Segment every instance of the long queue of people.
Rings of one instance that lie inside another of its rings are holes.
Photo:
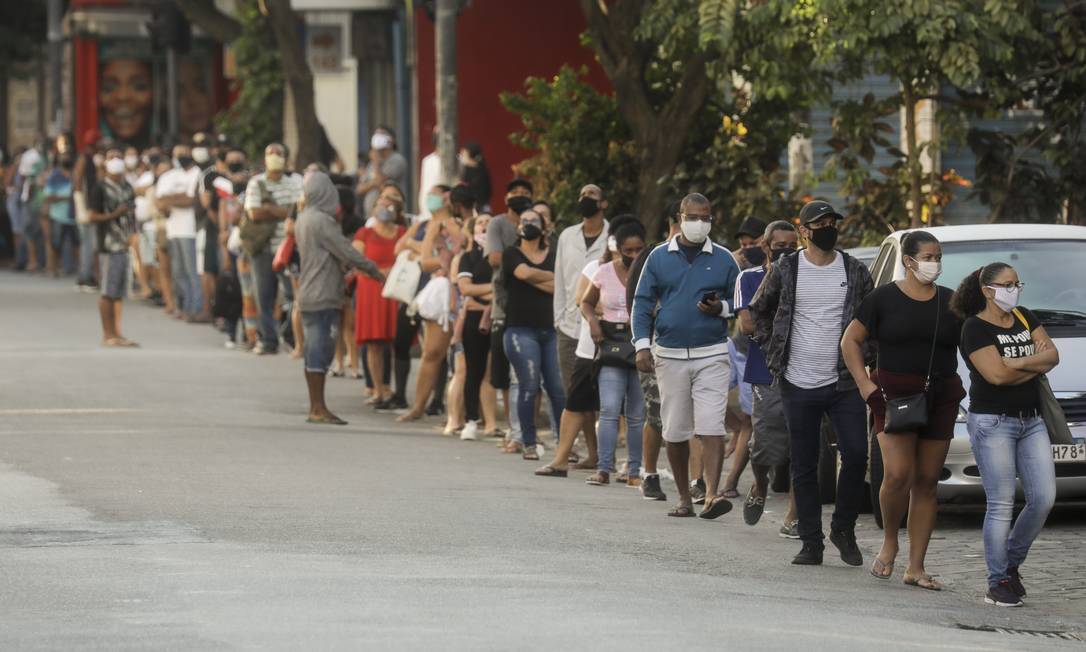
[[[587,471],[586,484],[632,486],[647,500],[667,501],[658,460],[663,449],[678,498],[667,516],[717,519],[741,498],[744,523],[759,523],[772,487],[788,492],[788,508],[778,534],[803,544],[792,564],[821,565],[825,544],[817,470],[824,419],[832,425],[841,459],[828,538],[848,566],[864,565],[855,534],[868,460],[868,414],[874,421],[885,469],[880,498],[886,533],[869,573],[881,581],[894,576],[900,524],[908,514],[909,550],[903,583],[932,591],[944,587],[924,566],[937,512],[936,489],[965,390],[956,366],[960,350],[970,373],[968,428],[988,499],[984,530],[990,605],[1019,606],[1026,593],[1019,570],[1054,501],[1055,483],[1040,377],[1059,363],[1058,351],[1034,313],[1017,305],[1023,285],[1012,266],[994,261],[965,278],[956,290],[938,286],[942,256],[938,239],[914,230],[902,239],[905,279],[875,289],[865,264],[837,248],[839,214],[827,201],[810,201],[795,220],[744,220],[733,252],[710,239],[715,216],[709,198],[694,192],[668,207],[658,242],[633,214],[612,215],[604,188],[588,183],[579,191],[578,220],[557,233],[555,216],[527,179],[513,179],[506,187],[504,214],[482,212],[470,184],[432,185],[419,197],[425,216],[408,215],[401,186],[382,176],[380,163],[360,180],[343,180],[316,163],[292,173],[284,145],[268,144],[261,173],[251,174],[243,151],[208,141],[139,153],[111,145],[75,158],[56,153],[49,177],[69,175],[68,201],[81,236],[96,241],[104,345],[133,346],[120,331],[120,304],[133,280],[171,316],[197,323],[214,321],[233,346],[267,356],[287,340],[304,363],[312,424],[346,424],[324,402],[328,376],[366,379],[361,401],[404,422],[444,414],[443,434],[469,441],[492,439],[503,452],[534,461],[552,452],[535,476],[567,479],[573,470]],[[1022,482],[1027,506],[1013,519],[1016,477]],[[739,477],[749,463],[754,481],[744,498],[738,492]],[[411,400],[412,349],[421,350]],[[545,420],[553,435],[549,447],[539,433]],[[30,200],[24,191],[14,209],[24,211]]]

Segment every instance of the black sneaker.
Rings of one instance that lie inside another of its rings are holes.
[[[693,504],[705,504],[706,486],[702,479],[699,479],[692,483],[690,491]]]
[[[1023,602],[1015,593],[1012,589],[1008,580],[1003,580],[994,586],[990,587],[984,598],[986,604],[994,605],[1000,607],[1018,607],[1022,606]]]
[[[821,565],[823,561],[823,548],[809,543],[804,543],[802,549],[794,558],[792,562],[793,565]]]
[[[857,545],[854,531],[850,530],[846,531],[837,531],[831,530],[829,538],[830,542],[836,546],[840,552],[841,559],[847,564],[854,566],[861,566],[863,563],[863,557]]]
[[[1023,598],[1027,596],[1026,590],[1023,586],[1019,572],[1018,567],[1010,567],[1008,570],[1009,578],[1008,582],[1011,589],[1019,598]]]
[[[648,500],[665,501],[667,497],[662,490],[659,475],[653,474],[644,476],[641,485],[641,492],[643,499]]]
[[[380,401],[374,405],[375,410],[380,411],[391,411],[407,409],[408,405],[406,399],[401,397],[393,396],[386,400]]]
[[[439,404],[432,404],[425,409],[425,415],[430,416],[440,416],[445,413],[445,409],[443,405]]]
[[[764,511],[765,497],[755,496],[753,486],[748,492],[744,506],[743,511],[744,520],[746,524],[752,526],[758,523]]]

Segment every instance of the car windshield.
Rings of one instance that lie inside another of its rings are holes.
[[[1040,317],[1046,321],[1079,320],[1086,319],[1086,288],[1081,280],[1086,277],[1086,243],[1078,240],[1009,240],[1003,241],[943,242],[943,272],[940,284],[955,288],[966,275],[991,262],[1001,261],[1013,266],[1024,285],[1021,297],[1022,305],[1040,313]]]

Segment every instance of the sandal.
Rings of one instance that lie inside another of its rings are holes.
[[[500,447],[502,453],[509,454],[517,454],[523,452],[524,449],[522,443],[514,441],[510,441],[508,442],[504,442]]]
[[[538,461],[540,458],[535,446],[529,448],[527,447],[523,450],[522,459],[529,461]]]
[[[736,488],[731,488],[725,490],[718,495],[718,497],[722,497],[728,499],[735,499],[740,497],[740,495]]]
[[[610,473],[603,471],[598,471],[586,479],[586,484],[596,486],[602,486],[610,484]]]
[[[691,517],[695,516],[692,504],[680,503],[666,514],[670,517]]]
[[[907,574],[904,576],[903,583],[909,586],[913,586],[933,591],[943,591],[943,584],[934,579],[935,576],[926,573],[917,577],[912,577]]]
[[[880,580],[889,580],[893,573],[894,565],[895,561],[887,562],[883,562],[876,556],[870,570],[871,575]]]
[[[594,470],[598,463],[589,459],[585,459],[572,465],[572,468],[576,470]]]
[[[709,520],[715,519],[730,512],[733,506],[731,502],[719,496],[713,499],[711,503],[704,507],[698,517]]]
[[[313,417],[311,416],[306,419],[307,423],[322,425],[335,425],[340,426],[349,424],[348,422],[337,417],[331,416]]]
[[[580,458],[579,454],[575,451],[570,451],[568,458],[568,464],[576,464],[580,462]]]
[[[558,477],[563,478],[568,477],[568,469],[559,469],[550,465],[546,465],[541,467],[534,472],[535,476],[550,477]]]

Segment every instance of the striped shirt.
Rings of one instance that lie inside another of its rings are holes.
[[[250,179],[246,188],[244,206],[246,211],[260,207],[264,201],[261,192],[261,184],[274,204],[279,207],[289,207],[299,201],[303,195],[303,179],[300,174],[285,172],[277,182],[267,178],[266,173],[256,175]],[[273,254],[285,237],[286,220],[280,220],[277,224],[275,234],[271,240],[270,246]]]
[[[808,261],[805,251],[798,255],[799,262],[791,336],[789,340],[788,363],[784,379],[797,387],[809,389],[822,387],[837,383],[839,353],[844,305],[848,290],[847,276],[842,256],[835,252],[835,259],[829,265],[817,266]]]

